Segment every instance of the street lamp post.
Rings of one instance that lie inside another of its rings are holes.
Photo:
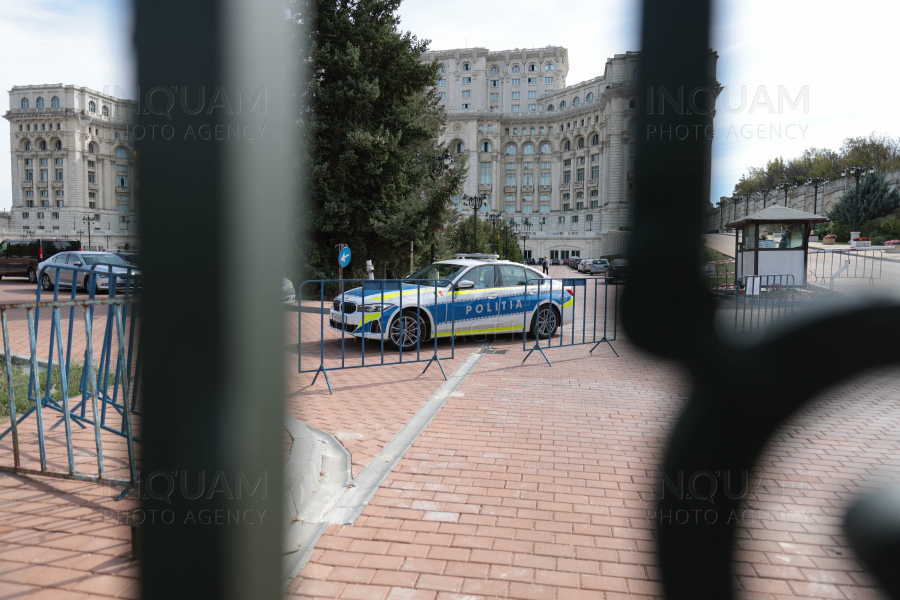
[[[830,180],[826,177],[814,177],[807,179],[806,184],[808,186],[812,185],[814,188],[814,214],[817,214],[817,193],[819,185],[826,185]]]
[[[489,199],[489,195],[485,194],[474,196],[470,196],[466,194],[462,195],[461,203],[470,206],[473,210],[474,240],[474,244],[473,253],[477,253],[477,227],[478,229],[477,220],[478,222],[477,213],[482,207],[485,201]]]
[[[750,214],[749,213],[749,199],[751,195],[752,194],[746,193],[744,193],[740,196],[744,199],[745,203],[745,216]]]
[[[772,193],[772,189],[765,189],[757,191],[761,196],[762,194],[763,200],[763,208],[766,208],[766,203],[768,195]]]
[[[787,201],[788,191],[793,189],[797,187],[797,184],[793,184],[786,182],[783,183],[776,185],[776,188],[784,191],[784,207],[787,207]]]
[[[493,212],[489,212],[487,216],[490,220],[492,224],[492,244],[493,254],[497,254],[496,245],[496,225],[499,220],[501,216],[501,213],[495,211]]]
[[[88,239],[88,250],[92,249],[91,248],[91,230],[92,224],[95,220],[95,217],[91,216],[84,216],[82,220],[84,222],[87,224]]]
[[[868,174],[872,174],[876,171],[874,165],[867,167],[869,168],[853,166],[848,169],[842,170],[841,177],[846,177],[848,174],[854,177],[856,182],[856,196],[852,213],[854,222],[853,224],[854,228],[858,228],[859,214],[861,205],[859,193],[859,186],[860,178]]]
[[[524,260],[526,252],[526,246],[527,240],[531,237],[529,233],[525,232],[517,233],[515,237],[522,240],[523,242],[522,255]]]

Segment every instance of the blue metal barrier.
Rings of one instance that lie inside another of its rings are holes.
[[[100,481],[130,486],[138,477],[133,443],[141,441],[134,434],[132,417],[141,413],[136,409],[139,367],[133,360],[137,350],[137,364],[140,360],[140,344],[138,338],[137,292],[139,288],[139,272],[131,267],[98,263],[86,268],[63,264],[43,267],[39,273],[35,302],[1,305],[10,416],[10,425],[0,436],[0,441],[12,431],[14,466],[0,465],[0,469],[93,481]],[[7,312],[17,309],[26,309],[29,341],[27,401],[32,404],[21,416],[16,414],[12,364],[17,358],[10,345]],[[125,438],[127,446],[129,479],[106,477],[100,431],[107,431]],[[83,429],[93,426],[99,473],[95,476],[75,472],[72,423]],[[71,375],[75,310],[80,305],[84,310],[85,346],[82,372],[78,390],[82,398],[72,407],[69,395],[69,380]],[[20,463],[20,427],[31,415],[35,417],[41,467],[36,470],[23,468]],[[66,450],[68,457],[68,473],[48,469],[45,444],[46,436],[62,424],[65,430]],[[38,359],[40,308],[52,309],[46,364],[41,365]],[[100,360],[95,367],[93,327],[95,308],[107,306],[106,321],[103,329]],[[52,397],[54,368],[58,370],[62,397],[60,403]],[[67,338],[64,346],[61,309],[69,308]],[[62,415],[52,426],[45,427],[46,410]],[[121,423],[114,427],[108,424],[107,415],[112,409],[121,417]],[[41,299],[43,287],[52,287],[53,299],[48,302]],[[80,282],[88,291],[88,299],[75,299]],[[98,286],[107,287],[107,298],[95,298]],[[68,299],[60,296],[61,284],[72,288]],[[116,360],[112,368],[113,338],[117,341]],[[46,373],[42,391],[40,377],[42,368]],[[118,273],[106,267],[121,268],[124,273]],[[89,403],[93,412],[86,414]],[[113,379],[113,390],[108,388]]]
[[[327,371],[419,362],[426,362],[425,373],[433,362],[437,363],[445,379],[448,379],[440,359],[451,360],[455,357],[455,295],[451,282],[447,280],[308,280],[297,287],[297,297],[302,307],[305,288],[314,288],[309,292],[318,297],[320,310],[319,337],[319,365],[314,369],[304,369],[302,365],[303,355],[303,312],[298,312],[298,373],[316,372],[313,385],[321,372],[324,377],[329,390],[333,394]],[[341,289],[339,294],[327,302],[332,305],[328,312],[329,329],[340,334],[340,366],[326,366],[325,322],[326,310],[326,285]],[[348,333],[361,341],[360,365],[348,364],[346,344]],[[396,329],[400,343],[397,361],[385,360],[385,338],[393,336]],[[370,344],[376,339],[380,358],[374,363],[366,363],[367,338]],[[450,337],[450,356],[439,357],[438,337]],[[422,356],[423,333],[430,334],[433,353],[427,359]],[[403,342],[415,339],[415,359],[407,358],[412,349],[403,350]],[[358,284],[358,293],[343,292],[344,286]],[[414,324],[408,313],[413,308],[415,312]]]
[[[523,351],[527,351],[524,361],[536,350],[540,352],[548,364],[553,365],[543,350],[558,347],[592,344],[591,353],[602,343],[607,343],[615,354],[619,356],[611,342],[616,340],[618,307],[618,286],[614,277],[591,277],[589,278],[533,279],[527,280],[525,309],[523,313]],[[602,293],[602,326],[598,327],[600,321],[597,312],[601,305],[601,289]],[[528,333],[534,337],[534,345],[528,348]],[[567,337],[564,327],[571,321],[571,332]],[[581,323],[581,335],[577,336],[576,329],[579,319]],[[612,296],[612,315],[610,318],[610,296]],[[559,333],[554,344],[553,335],[558,329]],[[588,290],[592,290],[592,299],[588,298]],[[541,346],[541,338],[546,339],[545,346]],[[614,291],[610,295],[610,286]],[[610,338],[610,320],[612,329]]]

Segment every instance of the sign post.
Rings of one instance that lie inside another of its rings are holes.
[[[342,281],[343,277],[343,268],[349,265],[351,257],[351,249],[345,244],[337,244],[338,254],[339,270],[340,292],[343,295],[343,285]]]

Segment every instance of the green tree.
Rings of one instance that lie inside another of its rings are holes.
[[[837,201],[831,211],[827,214],[828,218],[837,223],[851,226],[858,231],[859,226],[864,222],[886,216],[900,208],[900,192],[890,187],[886,180],[883,172],[876,170],[873,174],[865,176],[860,183],[858,197],[855,185],[851,186],[847,192]]]
[[[517,241],[514,230],[504,219],[498,222],[495,229],[490,220],[478,219],[478,241],[477,252],[488,254],[498,254],[501,259],[522,262],[521,242]],[[452,258],[457,253],[470,253],[475,250],[474,245],[475,227],[473,214],[457,216],[442,235],[441,247],[444,251],[437,258]]]
[[[429,247],[450,212],[450,198],[458,191],[466,170],[461,161],[440,176],[432,175],[433,159],[444,151],[435,144],[445,125],[445,114],[433,89],[437,78],[437,63],[422,63],[421,57],[428,43],[398,29],[400,0],[290,0],[289,10],[310,32],[309,50],[300,57],[311,73],[308,85],[300,91],[306,108],[297,122],[306,142],[299,167],[306,175],[309,199],[301,215],[300,258],[305,270],[300,277],[329,278],[337,276],[337,244],[348,244],[353,252],[353,262],[345,277],[364,277],[365,260],[372,260],[379,275],[397,276],[408,273],[410,241],[418,248]]]

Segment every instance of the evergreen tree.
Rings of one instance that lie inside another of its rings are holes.
[[[365,260],[372,260],[379,275],[402,276],[409,270],[409,244],[429,246],[450,211],[450,197],[458,191],[466,170],[459,155],[453,168],[439,176],[433,174],[434,158],[444,151],[435,144],[445,125],[445,114],[433,89],[437,78],[437,63],[422,63],[421,57],[428,43],[398,29],[399,19],[396,12],[401,0],[291,0],[288,7],[298,22],[298,35],[309,35],[309,49],[300,57],[311,75],[301,92],[306,109],[298,120],[300,134],[305,138],[304,153],[300,158],[308,200],[301,214],[300,261],[304,267],[303,278],[332,278],[337,276],[337,244],[348,244],[353,252],[351,267],[344,277],[364,277]]]
[[[856,231],[863,222],[878,218],[883,217],[900,208],[900,194],[896,189],[892,189],[886,180],[883,172],[876,170],[873,174],[865,176],[860,183],[858,198],[855,184],[837,201],[832,209],[828,214],[828,218],[837,223],[852,226]]]

